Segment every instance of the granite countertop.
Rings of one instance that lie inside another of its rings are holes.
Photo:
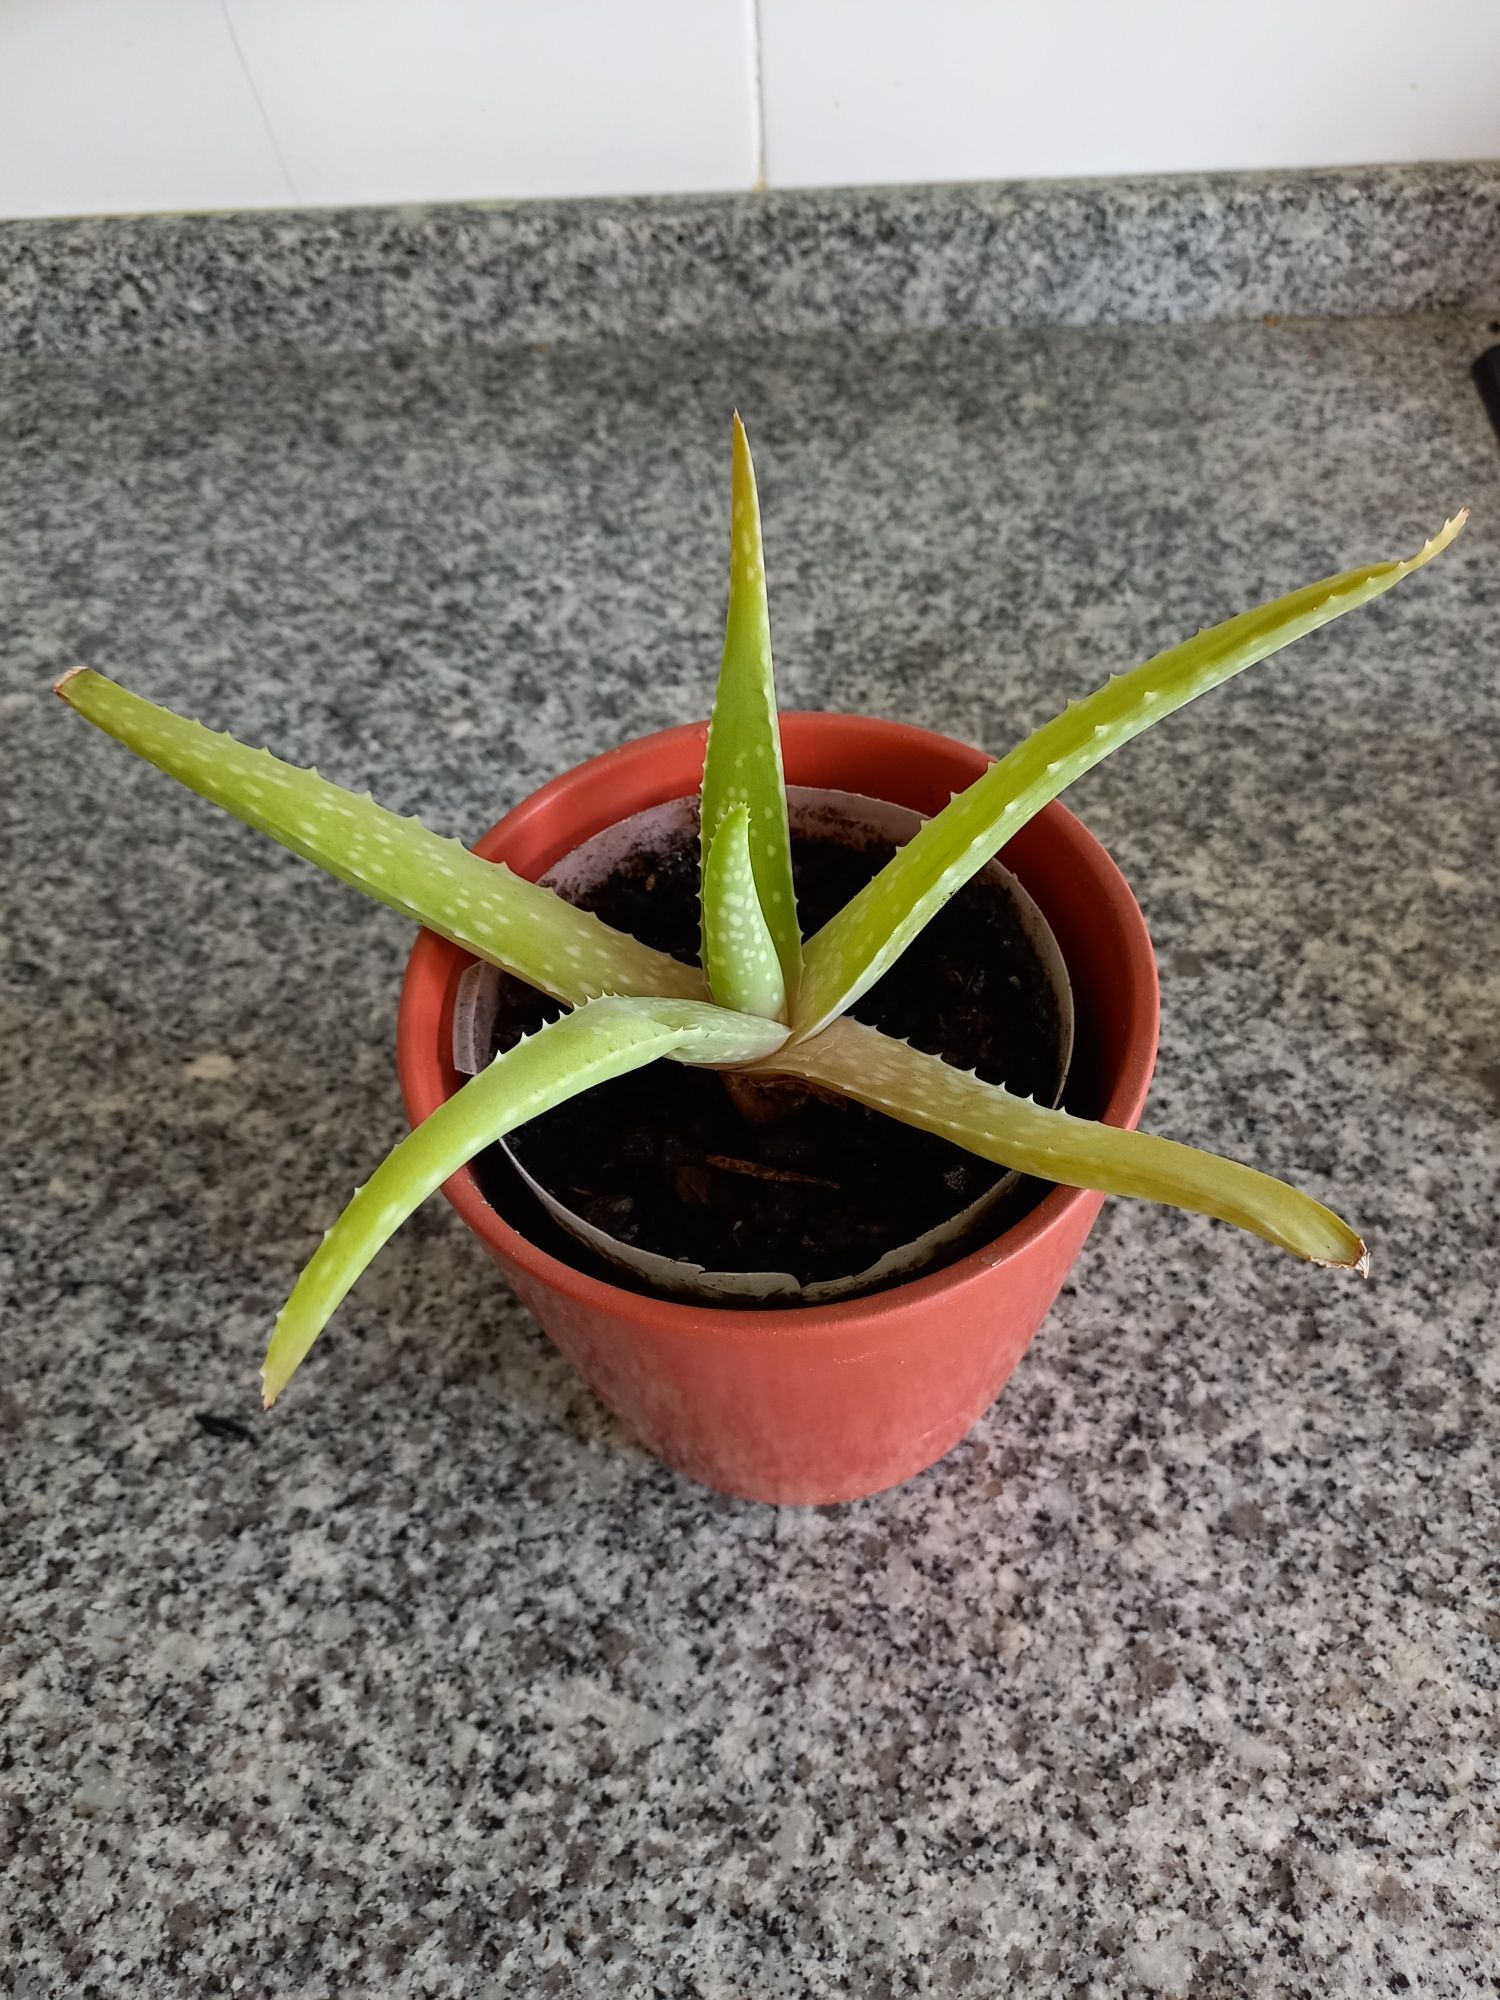
[[[1500,455],[1465,372],[1492,329],[1470,311],[1340,322],[591,341],[553,346],[34,359],[5,369],[1,547],[5,856],[0,992],[4,1199],[0,1733],[0,1973],[14,1996],[664,1995],[1472,1996],[1499,1988],[1496,1761],[1500,1010],[1495,814],[1500,788]],[[1163,964],[1164,1038],[1148,1126],[1255,1159],[1351,1212],[1375,1250],[1369,1284],[1313,1272],[1207,1222],[1114,1202],[1006,1395],[946,1462],[897,1493],[836,1510],[780,1511],[715,1497],[646,1458],[572,1377],[441,1203],[387,1250],[272,1419],[255,1406],[267,1325],[317,1233],[402,1128],[391,1041],[407,928],[191,799],[62,712],[45,686],[77,659],[469,835],[563,764],[706,707],[721,622],[730,407],[750,420],[761,476],[785,701],[893,713],[998,747],[1115,668],[1258,598],[1356,560],[1408,551],[1463,500],[1476,514],[1457,550],[1420,578],[1136,743],[1072,795],[1137,887]]]

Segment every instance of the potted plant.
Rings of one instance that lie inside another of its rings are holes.
[[[1419,569],[1456,536],[1462,513],[1410,559],[1349,570],[1206,630],[1070,706],[999,761],[906,725],[824,715],[777,717],[757,491],[748,444],[736,417],[727,635],[712,720],[614,750],[543,788],[470,851],[333,784],[153,705],[86,668],[65,675],[57,690],[78,713],[215,803],[423,926],[403,992],[398,1051],[413,1128],[326,1233],[277,1320],[263,1369],[265,1403],[274,1402],[366,1264],[420,1202],[442,1186],[566,1355],[657,1454],[726,1491],[777,1501],[837,1500],[882,1489],[941,1457],[997,1394],[1058,1290],[1107,1192],[1164,1201],[1236,1224],[1313,1263],[1365,1270],[1366,1246],[1329,1208],[1261,1172],[1135,1130],[1155,1058],[1155,967],[1140,911],[1107,855],[1055,801],[1065,786],[1156,720]],[[948,940],[891,1001],[892,978],[929,947],[943,922]],[[1072,1100],[1059,1104],[1072,1013],[1078,1022]],[[646,1091],[621,1102],[622,1082],[657,1066]],[[534,878],[572,866],[566,896]],[[640,937],[596,912],[640,913]],[[563,1146],[536,1139],[566,1111]],[[799,920],[799,889],[822,921]],[[1004,1086],[1021,1075],[1042,1101]]]

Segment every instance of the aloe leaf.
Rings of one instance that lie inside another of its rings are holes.
[[[732,532],[729,598],[724,649],[709,732],[702,788],[702,850],[705,875],[713,841],[723,820],[739,806],[747,809],[749,842],[756,888],[789,993],[795,994],[802,958],[794,892],[788,820],[774,683],[762,537],[755,477],[746,433],[737,414],[734,418]]]
[[[59,683],[57,693],[86,719],[201,795],[345,882],[572,1006],[603,994],[654,994],[701,1000],[706,989],[700,972],[631,938],[504,867],[476,856],[455,839],[444,838],[324,779],[147,701],[89,669],[76,669]]]
[[[779,958],[756,891],[749,842],[749,812],[740,805],[725,815],[709,845],[703,868],[702,901],[704,968],[714,1000],[722,1006],[776,1020],[785,1020],[786,990]]]
[[[847,1018],[836,1022],[811,1041],[789,1044],[758,1067],[820,1084],[918,1128],[935,1133],[996,1164],[1061,1184],[1148,1199],[1229,1222],[1317,1264],[1368,1270],[1366,1246],[1345,1222],[1309,1196],[1253,1169],[1168,1140],[1079,1118],[1039,1106]]]
[[[1385,592],[1449,546],[1468,516],[1459,513],[1412,558],[1352,569],[1232,618],[1157,656],[1064,710],[952,800],[808,943],[792,1017],[798,1037],[814,1035],[869,988],[951,896],[1069,784],[1140,732],[1188,702],[1325,623]]]
[[[397,1145],[325,1235],[277,1320],[261,1374],[266,1408],[275,1401],[354,1282],[403,1222],[458,1169],[512,1129],[582,1091],[664,1056],[710,1065],[738,1063],[764,1056],[786,1038],[784,1027],[700,1003],[605,997],[586,1004],[509,1050],[468,1082]]]

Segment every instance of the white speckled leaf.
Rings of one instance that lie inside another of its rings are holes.
[[[703,868],[702,901],[704,968],[714,1000],[721,1006],[779,1021],[785,1019],[786,991],[780,961],[757,894],[749,841],[749,811],[743,804],[732,809],[721,822],[710,843]]]
[[[318,776],[175,714],[86,669],[66,676],[57,692],[85,718],[202,796],[364,893],[573,1006],[605,993],[636,993],[702,999],[707,991],[700,972],[638,942],[502,866],[477,857],[455,839],[444,838]]]
[[[842,1019],[809,1041],[786,1045],[761,1066],[767,1071],[817,1082],[913,1126],[938,1134],[985,1159],[1052,1182],[1156,1201],[1224,1220],[1316,1264],[1366,1269],[1365,1245],[1345,1222],[1306,1194],[1253,1169],[1168,1140],[1083,1119],[1038,1106],[852,1020]]]
[[[1070,783],[1139,733],[1188,702],[1304,635],[1386,591],[1447,547],[1467,518],[1460,512],[1412,558],[1354,569],[1232,618],[1139,666],[1068,708],[994,765],[939,813],[807,944],[793,1012],[794,1033],[812,1036],[866,991],[952,895]]]
[[[725,817],[737,807],[746,807],[749,819],[749,845],[759,900],[778,955],[787,994],[796,994],[801,958],[773,669],[762,538],[755,476],[743,425],[734,418],[732,538],[729,599],[724,650],[710,727],[702,789],[702,849],[705,872],[714,835]]]
[[[278,1318],[262,1372],[265,1405],[273,1403],[360,1274],[404,1221],[459,1168],[512,1129],[584,1090],[664,1056],[710,1065],[738,1063],[764,1056],[784,1041],[786,1031],[772,1023],[689,1001],[606,998],[586,1004],[503,1054],[469,1081],[398,1144],[325,1235]]]

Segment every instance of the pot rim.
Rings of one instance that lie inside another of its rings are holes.
[[[709,1332],[734,1342],[805,1339],[879,1321],[979,1282],[1038,1243],[1066,1230],[1078,1205],[1099,1199],[1095,1191],[1055,1186],[1027,1215],[959,1260],[883,1290],[828,1303],[756,1308],[672,1300],[614,1285],[553,1256],[516,1229],[488,1202],[467,1166],[446,1181],[442,1191],[474,1233],[506,1264],[587,1309],[701,1342]],[[1127,970],[1125,1001],[1131,1012],[1125,1056],[1110,1082],[1102,1122],[1132,1126],[1144,1103],[1157,1052],[1157,966],[1146,924],[1131,889],[1110,855],[1071,812],[1054,800],[1034,820],[1073,850],[1115,917]],[[473,955],[424,929],[408,958],[397,1023],[398,1070],[407,1114],[414,1126],[446,1099],[454,1086],[451,1025],[456,978]],[[523,800],[474,843],[474,852],[492,859],[543,814],[567,822],[566,844],[576,846],[620,816],[599,810],[610,774],[624,765],[658,761],[663,753],[703,747],[707,721],[677,726],[631,740],[563,772]],[[846,750],[853,740],[974,758],[984,754],[943,733],[888,719],[820,711],[784,711],[780,719],[784,737],[813,739],[836,732]]]

